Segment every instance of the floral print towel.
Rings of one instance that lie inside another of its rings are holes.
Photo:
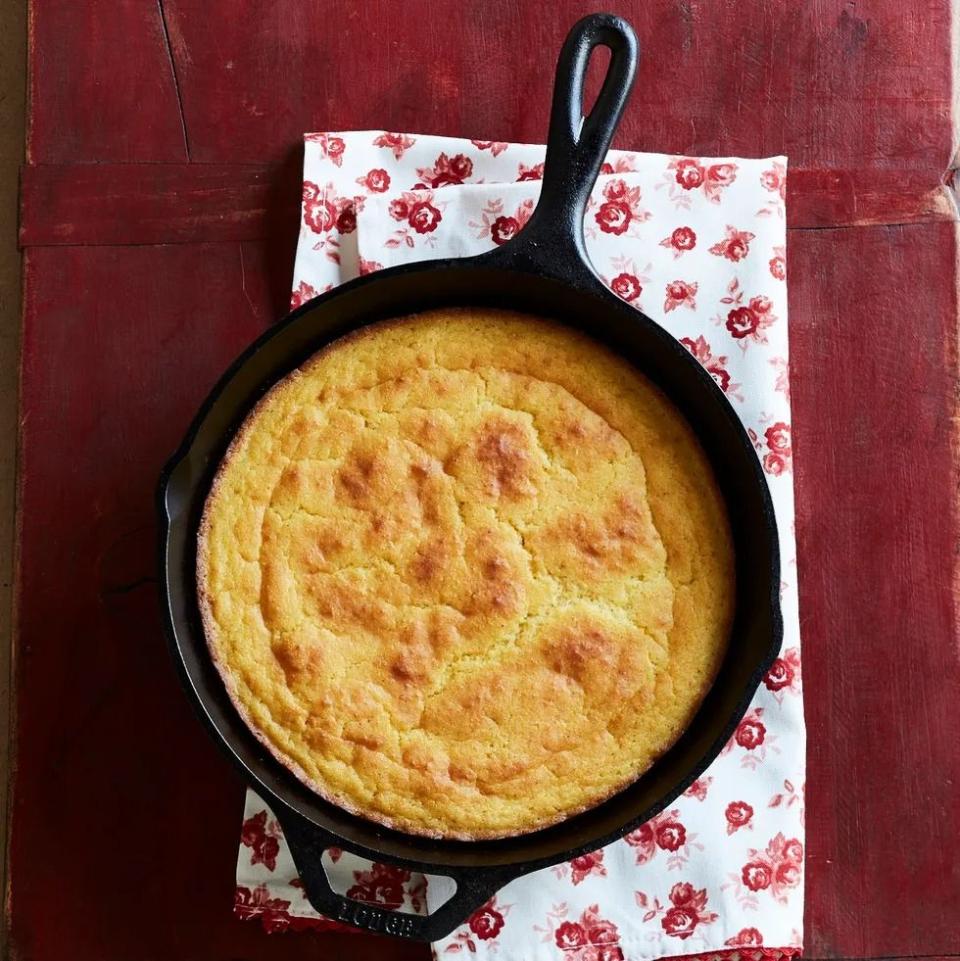
[[[584,220],[587,246],[596,270],[615,293],[665,326],[707,368],[741,415],[769,480],[781,532],[784,647],[731,740],[706,774],[669,808],[622,840],[600,850],[511,883],[433,950],[438,959],[459,956],[504,961],[634,961],[684,955],[780,956],[798,953],[802,938],[805,750],[797,605],[789,393],[785,241],[785,160],[706,159],[613,151],[604,166]],[[536,205],[542,173],[543,147],[381,132],[311,133],[305,139],[302,217],[293,286],[293,307],[354,276],[406,261],[477,253],[506,242],[522,228]],[[260,919],[270,930],[332,926],[307,904],[276,820],[262,801],[248,791],[238,862],[236,914]],[[443,900],[444,882],[333,850],[325,856],[333,885],[354,899],[421,913]]]

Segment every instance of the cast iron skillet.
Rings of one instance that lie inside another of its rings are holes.
[[[309,899],[320,913],[363,928],[414,939],[435,940],[446,935],[511,879],[611,843],[660,812],[703,772],[732,734],[781,644],[778,540],[769,492],[752,445],[724,394],[696,360],[668,332],[611,293],[594,272],[584,249],[583,220],[587,201],[633,83],[638,58],[636,34],[622,18],[600,14],[582,19],[570,32],[559,59],[540,202],[522,233],[500,248],[478,257],[405,265],[354,280],[303,305],[251,345],[227,371],[204,404],[161,479],[162,559],[161,586],[166,622],[175,657],[187,689],[211,731],[279,818]],[[554,318],[603,341],[657,383],[689,420],[713,466],[731,519],[737,560],[736,612],[729,650],[714,685],[685,735],[638,781],[595,808],[550,828],[510,839],[472,842],[427,839],[389,830],[322,800],[267,753],[235,711],[208,654],[197,606],[195,568],[198,521],[215,470],[236,428],[266,390],[325,344],[368,323],[450,305],[499,306]],[[372,860],[455,879],[457,893],[429,917],[401,914],[353,901],[332,891],[321,863],[323,850],[335,845]],[[594,108],[585,120],[581,118],[583,81],[590,52],[600,44],[612,50],[608,72]]]

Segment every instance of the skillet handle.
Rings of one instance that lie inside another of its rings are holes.
[[[584,218],[587,202],[633,86],[639,58],[638,39],[628,21],[611,14],[593,14],[578,21],[567,35],[558,60],[541,195],[537,206],[524,228],[508,243],[477,259],[491,266],[523,269],[569,281],[599,282],[586,252],[584,240]],[[600,94],[587,118],[582,117],[583,85],[591,52],[598,46],[607,46],[612,54]]]
[[[307,900],[323,916],[369,931],[418,941],[437,941],[451,933],[520,872],[510,867],[471,869],[444,868],[442,872],[456,882],[456,891],[451,898],[428,916],[405,913],[357,901],[333,890],[321,860],[326,848],[341,844],[339,840],[290,810],[275,811],[299,874]]]

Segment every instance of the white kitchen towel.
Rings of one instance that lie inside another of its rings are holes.
[[[462,954],[505,961],[635,961],[682,955],[782,956],[801,948],[803,908],[805,738],[801,694],[790,423],[785,245],[785,159],[687,158],[612,151],[585,214],[586,244],[595,268],[615,293],[663,325],[700,360],[727,394],[749,432],[769,481],[779,525],[783,563],[781,592],[785,626],[783,649],[732,738],[706,774],[669,808],[621,841],[583,857],[514,881],[433,950],[438,958]],[[359,274],[404,262],[478,253],[505,242],[523,227],[538,199],[544,147],[368,131],[306,135],[302,215],[294,278],[293,307]],[[242,917],[259,917],[270,930],[331,926],[307,904],[278,825],[264,803],[248,790],[237,876],[236,912]],[[426,912],[443,887],[428,878],[333,850],[326,861],[335,888],[359,900],[409,911]]]

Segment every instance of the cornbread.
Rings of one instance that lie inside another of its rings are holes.
[[[197,570],[200,607],[210,650],[237,710],[275,756],[325,799],[380,823],[415,834],[470,839],[515,835],[546,826],[600,802],[644,772],[684,731],[720,667],[733,614],[734,557],[725,511],[705,457],[681,414],[633,367],[593,341],[560,325],[486,308],[433,311],[369,328],[331,344],[271,390],[247,418],[219,469],[201,522]]]

